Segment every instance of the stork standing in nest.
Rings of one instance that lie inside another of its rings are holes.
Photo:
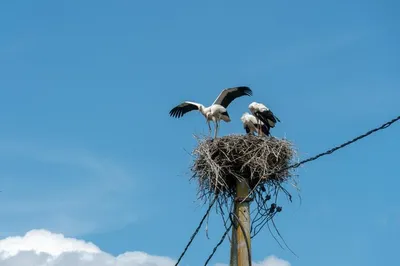
[[[257,118],[258,122],[258,128],[260,133],[262,129],[260,121],[261,122],[267,127],[268,134],[265,135],[269,135],[270,128],[274,128],[276,123],[280,121],[278,117],[276,117],[270,109],[262,103],[253,102],[249,105],[249,109],[253,115]]]
[[[243,126],[247,134],[255,135],[253,134],[257,131],[258,136],[262,136],[264,133],[267,137],[268,136],[270,135],[268,127],[261,121],[258,120],[255,116],[250,114],[246,112],[241,116],[241,120],[243,124]]]
[[[214,134],[214,138],[216,138],[218,133],[219,125],[221,119],[226,122],[230,122],[231,120],[228,113],[226,109],[231,102],[235,99],[242,96],[251,96],[252,92],[250,88],[246,86],[240,86],[238,87],[228,88],[223,90],[219,95],[211,106],[207,107],[199,103],[188,101],[186,101],[173,108],[169,113],[172,117],[179,118],[190,111],[197,110],[205,117],[209,128],[209,135],[211,136],[212,128],[211,130],[210,121],[213,121],[215,126]]]

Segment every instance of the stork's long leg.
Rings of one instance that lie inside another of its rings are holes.
[[[256,118],[258,119],[258,136],[263,136],[262,127],[260,119]]]
[[[209,130],[209,136],[211,137],[212,130],[211,127],[210,122],[208,119],[207,122]]]
[[[217,119],[216,122],[217,128],[216,126],[215,138],[219,137],[218,136],[220,125],[220,120]]]
[[[217,128],[216,122],[214,118],[211,120],[213,121],[214,129],[214,139],[215,137],[215,136]],[[210,136],[211,138],[211,133]]]
[[[214,137],[216,140],[217,136],[219,127],[219,125],[218,121],[219,123],[218,119],[215,123],[216,125]]]

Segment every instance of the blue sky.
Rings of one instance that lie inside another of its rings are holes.
[[[0,4],[0,178],[1,238],[22,235],[33,229],[43,229],[92,242],[105,251],[115,255],[128,251],[138,250],[176,259],[205,210],[196,200],[196,184],[188,182],[191,159],[187,153],[197,144],[192,134],[207,133],[207,125],[197,112],[176,120],[168,116],[169,109],[185,99],[210,104],[223,88],[241,85],[251,86],[254,94],[252,98],[240,98],[231,105],[229,111],[233,121],[221,125],[221,134],[243,133],[239,118],[253,99],[267,104],[282,121],[272,132],[277,137],[285,136],[296,144],[300,158],[308,157],[356,136],[399,115],[400,81],[398,13],[400,5],[397,1],[236,1],[46,1],[17,1]],[[315,265],[365,265],[394,264],[397,259],[397,241],[400,236],[400,204],[397,189],[400,184],[397,165],[400,125],[395,125],[332,155],[306,165],[298,171],[303,202],[283,203],[284,210],[276,221],[287,242],[300,258],[280,248],[266,230],[253,241],[253,259],[260,260],[273,254],[296,266]],[[220,218],[214,215],[210,220],[210,240],[201,232],[183,261],[184,265],[201,265],[219,238],[223,230]],[[212,262],[228,263],[229,247],[225,242]]]

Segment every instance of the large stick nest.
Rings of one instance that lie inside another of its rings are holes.
[[[289,179],[291,175],[290,169],[286,169],[294,157],[295,153],[290,142],[272,137],[261,137],[250,135],[231,135],[213,139],[198,139],[199,143],[197,147],[193,152],[196,158],[192,170],[199,183],[199,187],[203,192],[224,193],[231,193],[235,191],[236,183],[237,180],[241,181],[246,180],[249,184],[251,189],[258,185],[273,184],[279,184]]]
[[[213,139],[197,137],[198,145],[193,152],[195,158],[191,169],[193,173],[193,179],[197,180],[199,184],[199,198],[203,200],[211,202],[214,197],[218,198],[217,211],[219,210],[226,226],[230,214],[233,210],[233,205],[236,195],[236,187],[237,181],[243,182],[244,181],[248,184],[250,191],[248,198],[256,202],[256,207],[252,212],[251,224],[252,238],[272,219],[276,213],[281,211],[283,207],[277,206],[278,194],[282,190],[291,201],[291,196],[287,190],[283,187],[283,183],[289,182],[296,187],[293,177],[292,170],[289,166],[292,162],[296,154],[291,143],[287,140],[273,137],[262,137],[250,135],[230,135]]]

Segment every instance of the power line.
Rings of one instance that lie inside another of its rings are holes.
[[[205,266],[207,265],[214,255],[219,246],[222,244],[226,236],[230,230],[233,224],[231,223],[229,227],[226,230],[222,236],[220,240],[214,248],[212,252],[209,256],[204,265]]]
[[[370,135],[380,130],[382,130],[390,126],[394,123],[400,120],[400,116],[398,116],[390,121],[383,124],[379,127],[373,129],[353,139],[335,147],[325,152],[319,154],[315,156],[309,158],[287,167],[288,168],[280,169],[278,172],[290,169],[299,167],[299,166],[308,162],[313,161],[321,157],[326,155],[331,154],[337,150],[338,150]]]
[[[313,161],[321,157],[326,155],[331,154],[335,151],[345,147],[378,131],[387,128],[399,120],[400,120],[400,116],[398,116],[390,121],[383,124],[379,127],[373,129],[353,139],[333,148],[327,151],[294,164],[282,169],[280,169],[272,173],[273,174],[278,173],[282,171],[294,168],[297,168],[303,164]],[[230,226],[227,230],[226,230],[221,238],[220,242],[215,246],[212,252],[209,256],[205,264],[205,266],[206,266],[209,261],[211,260],[219,246],[221,245],[232,225],[232,222]]]
[[[200,222],[196,229],[192,235],[189,241],[184,249],[175,265],[176,266],[177,266],[187,251],[195,237],[199,231],[201,227],[209,213],[212,207],[216,201],[217,199],[217,195],[210,204],[209,207]]]

